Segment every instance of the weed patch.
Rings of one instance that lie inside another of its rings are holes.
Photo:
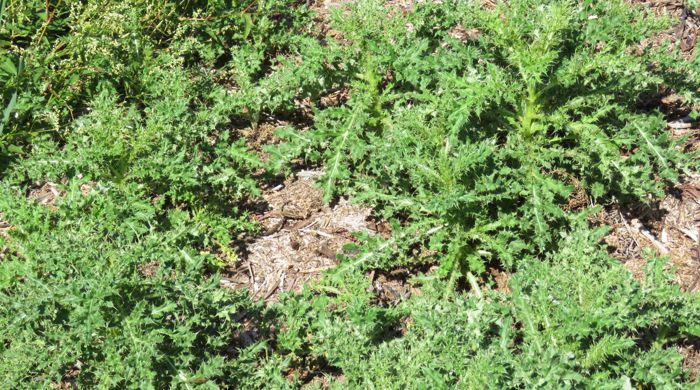
[[[590,224],[601,205],[649,204],[683,178],[698,174],[694,127],[698,117],[700,67],[691,44],[697,14],[687,7],[668,15],[627,1],[519,0],[493,2],[453,0],[398,6],[374,0],[359,0],[324,8],[321,21],[307,4],[289,0],[217,1],[0,1],[0,384],[6,388],[523,388],[671,388],[697,385],[695,357],[700,319],[698,295],[675,284],[668,259],[644,252],[644,278],[635,278],[601,243],[608,229]],[[299,174],[299,166],[319,173],[315,188],[263,196],[273,207],[262,217],[253,206],[281,175]],[[255,281],[221,279],[222,272],[271,268],[283,276],[291,264],[300,266],[291,292],[276,275],[257,289]],[[362,209],[351,221],[328,221],[333,206]],[[693,237],[689,218],[675,215],[681,233]],[[260,248],[263,237],[276,234],[285,244]],[[680,23],[675,39],[662,39]],[[324,274],[313,281],[304,271]]]

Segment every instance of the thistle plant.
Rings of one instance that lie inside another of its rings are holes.
[[[372,266],[415,262],[414,252],[433,253],[423,260],[440,262],[446,273],[482,272],[487,261],[513,268],[518,257],[537,256],[557,248],[558,237],[586,208],[565,212],[573,195],[582,196],[591,204],[616,199],[647,201],[650,195],[659,195],[697,162],[677,149],[680,141],[671,139],[665,129],[665,117],[658,111],[644,108],[640,100],[668,89],[684,96],[689,103],[697,102],[698,69],[680,59],[678,52],[639,43],[671,25],[669,19],[655,17],[647,10],[618,1],[546,1],[516,0],[487,7],[476,1],[450,1],[445,4],[421,4],[405,15],[397,13],[379,23],[368,22],[391,11],[374,1],[360,2],[332,26],[345,41],[333,47],[352,71],[345,72],[350,98],[344,106],[317,111],[315,128],[302,133],[286,133],[288,141],[281,149],[304,155],[308,160],[322,162],[326,171],[321,183],[328,198],[345,193],[371,205],[393,224],[395,234],[412,238],[384,247],[383,254],[374,252],[361,263]]]

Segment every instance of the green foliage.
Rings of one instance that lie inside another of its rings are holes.
[[[650,194],[658,195],[682,173],[696,166],[697,162],[677,149],[678,140],[669,139],[661,112],[642,108],[639,99],[669,87],[697,102],[698,71],[677,55],[638,44],[643,38],[668,27],[670,23],[622,1],[543,1],[525,0],[500,2],[493,10],[480,6],[480,2],[462,1],[417,5],[412,13],[383,18],[389,9],[372,0],[352,4],[350,12],[336,17],[333,25],[346,45],[329,46],[347,67],[328,71],[345,75],[350,97],[345,105],[317,111],[313,131],[280,133],[288,141],[278,149],[277,158],[287,161],[300,154],[313,162],[322,162],[326,171],[321,183],[327,198],[348,193],[375,207],[396,226],[395,235],[416,237],[416,242],[436,253],[445,273],[483,272],[483,263],[495,260],[511,268],[519,258],[555,250],[559,242],[559,232],[567,227],[573,214],[563,211],[575,190],[592,200],[616,198],[646,200]],[[400,264],[403,257],[395,245],[387,245],[386,261],[374,255],[363,262],[368,266],[388,266]],[[434,228],[441,229],[436,235],[417,237]]]
[[[2,97],[3,116],[0,129],[0,152],[16,154],[23,138],[45,132],[61,132],[64,126],[84,111],[89,102],[106,90],[116,95],[119,102],[141,103],[148,98],[150,68],[161,65],[160,53],[167,53],[180,61],[183,68],[198,71],[203,67],[221,66],[243,51],[251,52],[261,59],[283,53],[294,47],[301,36],[293,33],[306,27],[309,19],[307,13],[289,1],[267,1],[237,2],[228,0],[208,1],[121,1],[97,0],[84,2],[29,0],[5,2],[0,27],[0,82],[3,86]],[[258,76],[267,69],[257,69]]]
[[[324,375],[333,388],[567,388],[620,388],[627,384],[644,387],[672,388],[685,377],[680,367],[682,359],[673,342],[691,335],[684,327],[700,321],[698,302],[695,296],[684,294],[666,280],[659,268],[649,270],[645,284],[634,280],[628,272],[596,244],[602,233],[580,227],[565,237],[561,250],[548,256],[546,260],[526,259],[508,283],[513,292],[507,294],[489,289],[458,292],[446,300],[442,284],[435,279],[417,277],[414,282],[422,292],[394,306],[382,308],[373,303],[376,298],[368,291],[369,281],[356,272],[337,279],[331,276],[306,290],[302,295],[289,297],[274,309],[279,310],[282,333],[275,335],[280,355],[272,357],[290,369],[309,361],[321,361],[326,364],[318,375]],[[663,266],[663,262],[653,261],[654,266]]]
[[[180,213],[167,211],[147,199],[139,186],[116,187],[105,182],[97,182],[88,195],[82,195],[78,181],[69,184],[54,210],[25,200],[16,188],[3,188],[0,207],[16,227],[7,237],[0,237],[0,245],[5,248],[5,256],[0,265],[0,334],[2,359],[0,381],[4,387],[47,387],[51,384],[66,383],[113,388],[179,386],[202,379],[212,385],[230,374],[233,349],[237,345],[233,334],[240,326],[241,314],[252,315],[258,309],[247,299],[245,291],[233,292],[218,288],[218,276],[207,271],[212,270],[213,256],[200,251],[198,231],[206,231],[206,226]]]
[[[253,349],[243,351],[238,335],[243,319],[256,320],[261,306],[249,300],[245,291],[233,292],[219,288],[217,269],[238,259],[231,248],[237,236],[253,233],[257,227],[240,208],[244,202],[259,193],[254,177],[264,166],[234,131],[252,104],[225,80],[227,69],[250,55],[263,59],[291,52],[309,20],[307,13],[290,2],[172,1],[95,1],[77,2],[22,0],[1,3],[0,54],[3,110],[0,135],[0,222],[11,221],[12,230],[0,232],[0,382],[5,387],[34,387],[67,386],[114,388],[214,388],[223,383],[235,387],[257,352]],[[55,182],[56,205],[40,205],[26,195],[45,182]],[[272,70],[262,63],[250,76],[251,83]]]
[[[690,385],[677,346],[700,338],[700,301],[673,284],[663,260],[649,254],[644,281],[635,280],[599,243],[606,231],[589,228],[585,219],[596,208],[569,208],[574,195],[593,202],[641,200],[660,194],[683,174],[697,169],[697,156],[683,152],[679,140],[668,137],[664,115],[647,102],[661,91],[672,90],[697,105],[700,55],[685,62],[678,53],[640,43],[673,23],[623,1],[514,0],[487,7],[477,0],[418,2],[406,13],[376,0],[361,0],[331,11],[327,36],[315,37],[321,27],[303,4],[289,0],[230,1],[0,0],[0,384],[7,388],[83,387],[88,388],[439,388],[671,388]],[[238,260],[237,246],[258,229],[245,210],[269,174],[291,172],[299,157],[326,170],[319,182],[327,201],[346,195],[371,207],[391,224],[391,238],[361,234],[323,279],[269,307],[249,299],[246,292],[220,289],[218,271]],[[411,297],[384,303],[364,272],[402,266],[438,265],[437,270],[413,276]],[[282,141],[253,154],[238,130],[244,127],[254,130],[270,118],[289,123],[277,131]],[[484,271],[487,264],[509,272],[508,292],[493,290]],[[47,205],[36,201],[35,190],[50,181],[53,193]],[[323,99],[337,91],[344,97],[336,105]]]
[[[204,79],[188,79],[185,73],[172,66],[169,62],[154,68],[143,79],[148,81],[148,99],[143,100],[146,107],[142,110],[132,105],[120,104],[114,95],[105,92],[96,97],[87,108],[88,113],[74,121],[64,140],[59,152],[56,144],[36,142],[33,150],[34,159],[18,164],[32,180],[40,180],[47,175],[53,179],[78,176],[90,179],[112,179],[117,183],[138,182],[148,187],[151,193],[167,196],[173,204],[185,203],[194,207],[201,206],[211,200],[233,204],[245,195],[258,193],[250,174],[262,164],[228,128],[234,104],[224,89],[212,87],[211,81]],[[38,161],[57,160],[48,170],[43,163],[37,166]],[[192,94],[199,90],[203,95]]]

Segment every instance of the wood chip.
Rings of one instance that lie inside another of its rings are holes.
[[[683,228],[676,228],[680,231],[686,235],[697,244],[699,241],[698,233],[697,229],[692,229],[694,230]]]
[[[327,238],[335,238],[335,236],[331,234],[326,233],[318,230],[307,229],[303,229],[299,232],[308,233],[306,232],[311,233]]]
[[[668,255],[669,251],[664,244],[657,240],[655,236],[644,227],[639,221],[635,220],[632,226],[633,230],[634,229],[652,243],[658,250],[661,255]]]
[[[693,119],[688,116],[687,116],[685,117],[684,117],[674,121],[668,122],[668,126],[671,128],[676,129],[689,129],[693,127]]]

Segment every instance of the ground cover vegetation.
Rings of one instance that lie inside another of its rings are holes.
[[[607,230],[588,221],[604,202],[647,202],[699,168],[697,156],[681,147],[685,139],[670,137],[656,98],[669,90],[683,97],[688,107],[699,104],[700,58],[682,58],[678,50],[647,40],[674,25],[671,18],[621,0],[517,0],[497,2],[458,0],[414,3],[408,10],[375,0],[362,0],[335,7],[320,23],[313,6],[289,0],[218,1],[0,0],[0,228],[0,382],[3,388],[91,387],[120,388],[678,388],[695,383],[676,346],[700,341],[700,298],[674,284],[665,260],[650,252],[644,279],[635,279],[600,243]],[[299,293],[289,293],[272,305],[250,299],[246,291],[219,288],[219,270],[244,256],[245,237],[259,235],[260,227],[249,215],[249,203],[260,195],[262,185],[301,166],[321,166],[325,174],[317,181],[329,203],[344,195],[369,207],[392,227],[390,236],[362,234],[338,256],[339,265]],[[398,268],[415,269],[409,281],[417,292],[395,303],[380,302],[367,274]],[[250,149],[237,128],[257,128],[269,118],[285,118],[287,124],[261,152]],[[490,266],[511,274],[506,289],[498,289],[484,276]],[[346,97],[336,104],[323,104],[324,97],[339,90]]]

